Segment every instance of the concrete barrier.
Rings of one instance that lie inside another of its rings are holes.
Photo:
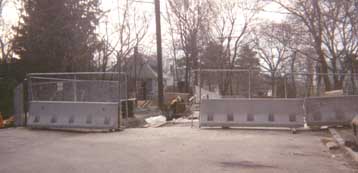
[[[118,103],[86,102],[74,102],[34,101],[29,102],[29,116],[27,122],[28,127],[43,128],[90,128],[103,129],[118,129],[120,120],[119,111],[119,107]]]
[[[200,107],[200,127],[238,127],[243,126],[272,127],[282,127],[295,128],[304,126],[304,122],[303,99],[211,99],[207,100],[202,100]]]
[[[306,116],[306,121],[308,126],[313,126],[336,125],[348,125],[353,118],[358,112],[358,96],[339,96],[337,97],[324,97],[308,98],[305,100]]]

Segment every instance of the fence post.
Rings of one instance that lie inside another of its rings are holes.
[[[118,113],[119,113],[118,120],[118,125],[120,129],[123,125],[122,118],[122,113],[123,109],[122,111],[121,98],[121,80],[120,78],[121,74],[120,63],[118,63],[118,68],[119,66],[118,73],[118,106],[119,110]]]
[[[201,97],[202,99],[201,92],[202,85],[201,80],[201,68],[199,68],[199,105],[201,102]]]
[[[28,80],[27,83],[27,93],[28,91],[27,96],[27,112],[25,114],[25,122],[24,126],[27,127],[27,122],[28,122],[27,120],[30,108],[30,102],[31,102],[33,98],[32,87],[31,75],[28,75],[27,80]]]
[[[308,96],[308,90],[307,92],[308,88],[308,78],[309,74],[306,74],[305,77],[305,90],[304,94],[305,94],[304,98],[307,98]]]
[[[287,76],[285,72],[284,79],[284,86],[285,98],[287,99],[288,98],[287,91]]]
[[[73,91],[74,97],[74,102],[77,102],[77,84],[76,80],[77,82],[77,77],[75,73],[74,75],[73,87],[74,93]]]
[[[249,83],[248,81],[249,86],[248,95],[251,100],[251,69],[249,69],[248,73],[249,79]]]
[[[125,91],[126,105],[126,120],[128,120],[128,110],[129,112],[128,107],[128,103],[129,101],[127,91],[128,93],[127,82],[127,75],[126,74],[124,75],[125,79]],[[133,104],[133,108],[134,110],[134,106]]]

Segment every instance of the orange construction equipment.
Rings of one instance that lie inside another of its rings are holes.
[[[6,129],[6,127],[10,127],[14,125],[15,118],[13,117],[15,116],[10,116],[12,117],[7,118],[9,119],[3,120],[3,125]]]
[[[4,127],[2,114],[0,112],[0,128],[3,128]]]

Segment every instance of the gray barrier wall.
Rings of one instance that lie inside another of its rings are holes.
[[[306,122],[308,126],[343,125],[348,125],[354,116],[358,114],[358,96],[339,96],[337,97],[321,97],[301,99],[222,99],[202,100],[200,111],[200,126],[218,126],[224,127],[247,126],[299,127],[303,126]]]
[[[27,124],[29,127],[44,128],[86,128],[109,129],[118,129],[119,125],[120,118],[119,113],[119,107],[118,103],[107,103],[97,102],[65,102],[31,101],[29,104],[29,116],[27,120]]]
[[[208,100],[202,100],[200,108],[200,126],[213,127],[224,127],[247,126],[274,127],[287,127],[291,128],[300,127],[304,126],[304,113],[302,107],[303,103],[303,99],[212,99]]]
[[[358,96],[342,96],[338,97],[325,97],[309,98],[305,100],[306,116],[306,121],[308,126],[312,126],[335,125],[347,125],[351,122],[353,117],[358,114]]]

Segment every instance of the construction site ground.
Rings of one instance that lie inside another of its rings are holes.
[[[188,124],[173,124],[158,128],[132,128],[117,132],[103,133],[87,133],[41,130],[22,128],[0,129],[0,173],[39,173],[43,172],[60,173],[66,172],[91,173],[103,172],[124,173],[184,173],[192,173],[243,172],[247,173],[266,172],[279,173],[288,172],[293,173],[297,172],[328,173],[351,173],[358,172],[358,164],[354,162],[340,149],[331,151],[321,142],[323,138],[331,138],[327,131],[303,131],[293,135],[290,131],[264,130],[211,129],[199,129],[196,123],[194,129]]]

